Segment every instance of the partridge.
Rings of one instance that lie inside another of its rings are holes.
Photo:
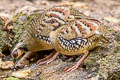
[[[17,57],[16,56],[19,51],[24,51],[21,53],[27,52],[24,57],[24,59],[21,59],[18,63],[24,62],[25,58],[29,58],[27,57],[33,54],[31,53],[34,53],[38,51],[54,49],[55,48],[51,45],[51,41],[49,37],[49,33],[53,30],[55,30],[61,26],[66,24],[66,22],[73,20],[76,18],[76,19],[85,18],[86,16],[70,6],[54,6],[56,7],[51,7],[53,8],[43,10],[43,12],[42,13],[34,14],[34,15],[31,19],[28,24],[29,28],[29,29],[24,32],[26,32],[21,38],[14,48],[12,52],[12,55],[14,59],[19,58]],[[52,56],[55,54],[55,50],[50,56],[45,59],[45,61],[41,63],[41,59],[39,62],[38,60],[38,64],[48,63],[52,61],[55,57],[56,56]],[[47,59],[49,60],[46,61],[46,59]]]
[[[102,25],[98,20],[89,18],[80,18],[82,19],[77,19],[69,22],[62,26],[58,28],[57,29],[50,32],[50,37],[51,43],[54,47],[57,52],[62,54],[71,56],[74,55],[78,55],[84,53],[83,57],[73,66],[69,68],[65,69],[65,72],[73,71],[77,69],[82,63],[84,60],[88,55],[89,51],[90,50],[97,46],[98,42],[100,41],[102,37],[101,36],[102,34],[100,33],[100,29]]]

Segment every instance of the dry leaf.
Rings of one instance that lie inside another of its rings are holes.
[[[23,69],[25,70],[21,70],[19,71],[13,72],[11,76],[17,77],[18,78],[22,78],[29,77],[29,75],[31,72],[31,70],[29,69]]]
[[[14,62],[12,61],[2,61],[1,57],[0,60],[0,68],[3,69],[10,69],[14,66]]]

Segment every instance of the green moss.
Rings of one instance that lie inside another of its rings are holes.
[[[107,79],[112,80],[112,78],[117,78],[113,80],[118,80],[118,79],[120,75],[119,72],[120,74],[120,54],[118,53],[113,53],[115,54],[111,54],[107,56],[106,57],[101,59],[98,61],[96,62],[100,65],[99,70],[99,74],[103,76]]]
[[[21,13],[20,14],[21,16],[20,15],[18,19],[16,19],[16,21],[14,21],[14,23],[13,23],[13,30],[12,30],[14,32],[14,41],[12,43],[14,45],[20,41],[21,41],[21,38],[26,32],[28,30],[31,24],[30,24],[31,21],[34,17],[37,17],[38,15],[41,15],[41,14],[39,14],[39,11],[38,12],[36,11],[36,12],[32,12],[31,14],[28,15],[28,14],[24,14],[22,15]],[[27,18],[23,20],[23,19],[21,19],[22,17]],[[21,16],[23,16],[21,17]],[[27,16],[25,17],[25,16]],[[41,11],[40,11],[41,12]],[[19,14],[18,14],[19,15]],[[17,16],[18,17],[18,16]]]
[[[0,52],[1,54],[4,47],[6,47],[10,49],[8,50],[12,50],[12,47],[13,49],[15,45],[19,42],[21,38],[26,32],[27,29],[28,31],[30,24],[30,23],[33,18],[34,17],[38,17],[36,16],[42,15],[40,14],[44,11],[41,12],[41,10],[34,10],[36,11],[32,11],[27,13],[21,13],[23,12],[17,13],[17,14],[13,16],[12,21],[12,25],[13,27],[12,32],[9,37],[8,34],[6,31],[3,31],[0,29]],[[11,25],[11,23],[9,24],[8,22],[8,25]],[[0,25],[0,27],[1,29],[2,25]]]
[[[6,80],[20,80],[20,79],[12,77],[10,77]]]
[[[11,46],[11,41],[9,37],[8,36],[7,32],[0,30],[0,53],[2,53],[2,49],[5,47],[11,47],[12,45]]]

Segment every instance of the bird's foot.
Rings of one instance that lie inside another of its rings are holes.
[[[53,52],[48,56],[42,59],[37,62],[38,65],[47,64],[47,66],[50,62],[54,61],[59,53],[55,51]]]
[[[64,69],[64,72],[71,72],[79,68],[79,65],[77,64],[74,65],[68,68]]]
[[[78,67],[79,69],[79,67],[84,61],[88,55],[88,52],[86,52],[83,56],[76,64],[71,67],[64,70],[64,72],[71,72],[77,69]]]

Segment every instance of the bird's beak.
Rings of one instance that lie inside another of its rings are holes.
[[[56,27],[56,26],[60,25],[57,23],[53,23],[52,26]]]

